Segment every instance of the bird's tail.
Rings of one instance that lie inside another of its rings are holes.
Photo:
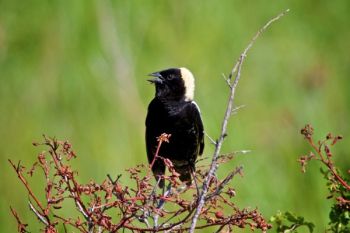
[[[175,166],[175,169],[180,175],[179,179],[183,182],[186,183],[187,186],[190,186],[192,183],[192,176],[194,169],[194,167],[190,165],[187,165],[183,166],[178,166],[180,167]]]

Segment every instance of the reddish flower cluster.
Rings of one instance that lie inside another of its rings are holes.
[[[307,162],[313,159],[319,161],[326,166],[328,171],[331,175],[330,179],[333,179],[335,183],[339,183],[342,187],[349,191],[350,189],[350,185],[339,175],[336,167],[332,159],[331,145],[333,146],[344,137],[340,135],[335,136],[330,133],[327,134],[325,139],[315,142],[313,138],[313,133],[314,129],[311,125],[307,124],[302,130],[301,128],[301,133],[309,144],[313,149],[315,151],[316,155],[312,152],[308,155],[301,156],[298,160],[302,166],[302,171],[305,172]]]
[[[350,208],[350,185],[348,176],[342,175],[340,171],[334,163],[333,158],[332,148],[336,143],[342,139],[342,136],[335,136],[330,133],[326,135],[325,139],[316,141],[313,138],[313,129],[311,125],[306,125],[301,131],[301,133],[312,148],[314,152],[310,152],[309,155],[301,156],[298,160],[302,167],[302,171],[305,172],[307,163],[312,160],[319,161],[327,169],[320,169],[326,179],[329,192],[327,199],[334,199],[334,204],[329,215],[330,216],[329,231],[334,232],[349,232],[350,228],[348,228]]]
[[[187,186],[181,182],[170,160],[156,156],[164,161],[169,171],[167,175],[163,176],[168,185],[166,190],[159,190],[151,172],[151,166],[140,165],[126,170],[133,183],[129,185],[124,185],[119,176],[115,180],[108,176],[101,184],[91,181],[85,185],[78,182],[77,172],[70,166],[70,160],[76,157],[69,142],[44,137],[44,143],[34,143],[35,146],[44,145],[50,149],[46,152],[42,152],[38,155],[37,160],[31,168],[27,169],[19,163],[15,164],[10,160],[11,164],[30,196],[29,205],[31,210],[42,224],[46,233],[58,232],[61,224],[67,233],[73,229],[77,232],[115,232],[126,229],[136,232],[158,232],[162,231],[181,232],[188,231],[199,200],[199,190],[208,173],[209,165],[198,165],[195,184]],[[241,174],[243,168],[237,167],[222,179],[212,176],[208,191],[205,197],[205,205],[201,212],[196,229],[210,228],[232,232],[234,227],[260,229],[264,232],[271,227],[256,209],[239,208],[232,202],[237,192],[231,187],[227,187],[235,175]],[[33,192],[28,180],[38,169],[42,170],[46,180],[44,187],[45,203],[41,203],[38,196]],[[70,212],[70,216],[63,216],[64,211],[57,211],[65,206],[64,202],[73,202],[80,217],[75,213]],[[28,225],[23,223],[16,212],[10,208],[18,224],[18,232],[27,232]],[[225,163],[232,160],[233,155],[223,155],[218,158],[217,163]],[[169,140],[170,135],[163,134],[159,138],[158,148]]]

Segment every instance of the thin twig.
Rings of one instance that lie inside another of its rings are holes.
[[[238,111],[239,110],[247,106],[243,105],[241,105],[236,107],[232,110],[231,114],[233,115],[237,113]]]
[[[226,77],[226,76],[223,72],[222,76],[223,78],[230,88],[232,88],[230,81],[230,79]]]
[[[205,132],[204,132],[206,137],[208,137],[208,138],[213,145],[216,145],[218,143],[213,139]]]
[[[67,224],[77,229],[81,232],[84,233],[88,233],[88,231],[84,228],[85,227],[81,225],[77,225],[77,224],[70,221],[70,220],[60,216],[56,214],[52,215],[57,219],[61,220],[64,224],[64,225]]]
[[[341,176],[339,176],[334,167],[333,163],[329,161],[329,158],[326,160],[322,154],[321,147],[324,146],[324,143],[320,143],[320,145],[321,146],[317,147],[311,137],[306,139],[316,152],[319,157],[321,162],[328,167],[329,171],[332,173],[336,180],[340,182],[347,190],[350,190],[350,185],[344,180],[343,180]]]
[[[17,222],[17,227],[18,225],[17,229],[19,233],[27,233],[28,231],[27,232],[26,228],[28,224],[22,223],[22,222],[19,217],[16,211],[10,206],[10,209],[12,214],[15,218]]]
[[[74,200],[77,208],[82,214],[88,223],[90,225],[93,220],[94,222],[94,220],[85,206],[82,201],[78,190],[78,185],[74,178],[73,172],[72,174],[72,178],[73,179],[69,179],[67,174],[63,173],[59,175],[61,175],[63,177],[68,189]],[[48,142],[47,144],[51,149],[51,150],[50,154],[57,170],[60,171],[62,170],[62,162],[57,158],[61,158],[57,152],[58,147],[55,143],[51,143],[47,138]],[[70,182],[70,180],[73,182],[74,189],[72,186]],[[52,141],[55,142],[55,140]]]
[[[28,202],[30,209],[31,210],[33,211],[36,216],[37,216],[39,220],[47,226],[49,226],[49,224],[45,217],[39,213],[30,201],[28,201]]]
[[[209,195],[207,195],[205,199],[208,200],[209,200],[214,197],[219,195],[226,185],[232,180],[235,175],[240,174],[242,173],[243,167],[244,166],[240,166],[235,169],[235,170],[230,173],[229,174],[217,187],[215,191]]]
[[[18,177],[21,181],[27,190],[30,196],[35,202],[42,212],[44,209],[44,208],[40,201],[38,199],[33,192],[30,187],[27,181],[23,176],[21,171],[21,167],[20,162],[19,160],[17,167],[9,158],[8,160],[9,162],[12,166],[17,174]]]
[[[160,212],[162,210],[165,204],[165,200],[163,199],[161,199],[158,204],[157,208]],[[165,193],[164,192],[163,196],[166,197],[170,194],[171,194],[171,183],[169,183],[167,187],[167,189]],[[154,227],[156,228],[158,227],[158,223],[159,215],[157,214],[154,216],[153,217]]]
[[[221,147],[225,138],[227,134],[227,130],[228,122],[232,114],[233,105],[234,103],[235,91],[241,76],[241,71],[242,65],[247,54],[247,53],[253,45],[257,38],[274,22],[278,20],[290,10],[288,9],[281,13],[272,19],[267,22],[256,34],[253,38],[240,56],[239,60],[237,61],[227,79],[231,80],[235,73],[236,74],[233,83],[230,83],[231,90],[224,118],[222,123],[221,132],[220,136],[216,144],[215,150],[213,156],[209,172],[203,184],[203,187],[194,216],[193,216],[189,232],[193,233],[196,227],[196,224],[203,207],[205,203],[205,198],[208,191],[210,181],[217,168],[216,159],[220,153]]]

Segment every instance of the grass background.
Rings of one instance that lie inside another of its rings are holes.
[[[320,165],[315,163],[310,166],[306,174],[301,174],[297,161],[298,156],[309,150],[298,131],[307,123],[315,125],[317,137],[323,137],[330,131],[343,134],[345,138],[336,148],[336,160],[343,172],[349,169],[350,161],[349,151],[350,135],[349,119],[350,109],[350,58],[349,1],[262,1],[227,0],[219,1],[123,1],[34,1],[2,0],[0,4],[0,165],[1,172],[0,232],[15,232],[16,224],[9,211],[9,204],[18,210],[24,221],[35,225],[36,219],[28,209],[25,191],[8,164],[7,159],[22,160],[24,164],[31,165],[40,149],[31,146],[31,141],[40,141],[42,133],[71,141],[79,157],[75,162],[82,182],[87,182],[91,179],[102,181],[107,173],[114,175],[124,173],[125,168],[146,162],[144,139],[144,122],[147,106],[154,94],[154,88],[145,81],[148,73],[170,67],[189,67],[196,76],[196,101],[201,108],[206,131],[214,138],[218,136],[227,98],[228,89],[220,74],[229,72],[233,64],[258,29],[268,20],[283,10],[290,8],[290,13],[270,28],[256,43],[246,59],[236,98],[236,105],[246,105],[231,121],[223,152],[245,149],[250,149],[253,153],[239,156],[228,166],[223,167],[221,174],[237,165],[244,165],[245,176],[234,180],[232,184],[237,190],[236,202],[242,207],[258,207],[267,218],[279,211],[289,210],[303,216],[317,224],[315,232],[322,232],[327,224],[330,202],[325,200],[327,190],[319,172]],[[39,193],[41,180],[38,175],[34,180],[33,186]],[[204,155],[211,155],[213,148],[208,141]]]

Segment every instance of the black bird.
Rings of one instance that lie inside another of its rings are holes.
[[[193,100],[195,86],[194,81],[194,77],[188,69],[184,68],[171,68],[165,70],[149,74],[155,78],[149,81],[155,85],[156,92],[154,98],[150,103],[148,107],[148,113],[146,119],[146,142],[147,154],[149,163],[152,163],[158,144],[157,139],[162,133],[171,134],[169,143],[163,143],[160,148],[159,155],[172,161],[175,169],[180,175],[179,179],[189,185],[192,183],[191,173],[195,171],[195,163],[197,156],[203,154],[204,144],[204,132],[202,120],[198,106]],[[165,173],[165,165],[161,159],[157,159],[152,168],[153,173],[158,182],[159,187],[164,187],[164,180],[159,180],[161,176]]]

